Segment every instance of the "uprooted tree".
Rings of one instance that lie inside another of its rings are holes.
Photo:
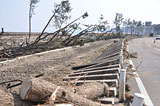
[[[30,0],[29,11],[29,35],[27,39],[26,37],[26,44],[28,45],[30,43],[31,31],[32,17],[35,13],[34,12],[35,7],[36,9],[36,4],[41,0]]]
[[[122,14],[118,13],[117,12],[115,18],[114,23],[117,34],[118,33],[122,32],[121,31],[121,26],[123,22],[123,18],[124,19]]]
[[[38,36],[33,44],[35,45],[36,44],[41,40],[48,38],[46,37],[50,37],[50,38],[49,42],[50,41],[52,41],[58,34],[64,30],[69,26],[72,24],[72,23],[68,25],[66,25],[66,26],[62,28],[62,26],[65,22],[66,23],[67,20],[70,19],[69,13],[70,13],[72,9],[71,8],[70,4],[68,0],[64,0],[66,1],[63,1],[59,4],[55,4],[53,12],[53,15],[52,15],[43,29],[40,35]],[[51,22],[52,22],[53,26],[58,30],[52,33],[47,33],[46,35],[45,31]],[[51,37],[49,36],[53,36]]]
[[[37,37],[34,41],[30,42],[25,42],[18,46],[13,48],[13,47],[8,48],[6,49],[0,50],[0,56],[3,58],[14,58],[14,57],[23,55],[35,53],[57,48],[60,47],[71,46],[69,45],[80,44],[81,46],[81,40],[79,40],[80,37],[85,34],[94,32],[98,31],[99,32],[104,32],[108,27],[108,23],[106,19],[105,21],[102,14],[101,16],[98,25],[86,25],[79,22],[79,20],[84,19],[87,17],[88,17],[88,13],[86,11],[84,14],[77,18],[73,20],[68,23],[68,22],[71,18],[70,13],[72,9],[68,0],[64,0],[57,4],[55,3],[52,16],[49,19],[47,23],[44,27],[42,31]],[[31,12],[29,16],[30,17],[30,21],[31,23],[31,19],[33,12],[34,14],[35,5],[40,1],[38,0],[31,0],[30,8],[30,12]],[[46,30],[50,24],[54,28],[53,31],[55,32],[46,32]],[[27,41],[30,41],[31,31],[30,33]],[[83,26],[83,29],[81,29],[81,26]]]
[[[47,41],[43,44],[48,44],[59,40],[60,39],[62,40],[63,37],[64,40],[62,41],[64,44],[65,45],[69,43],[67,42],[71,42],[73,39],[78,38],[83,34],[87,32],[88,32],[89,28],[87,28],[83,30],[79,33],[75,35],[72,38],[73,33],[79,28],[80,23],[76,24],[78,23],[75,22],[81,19],[85,19],[84,18],[88,17],[88,13],[86,12],[82,15],[76,19],[72,21],[68,24],[66,24],[68,20],[69,20],[71,16],[68,14],[70,13],[72,9],[68,0],[64,0],[66,1],[63,1],[59,4],[55,4],[53,12],[53,15],[52,15],[47,23],[41,33],[31,45],[33,46],[37,45],[35,46],[40,45],[37,43],[41,43],[40,42],[47,39]],[[45,33],[45,31],[49,25],[50,24],[51,24],[55,27],[56,31],[52,33]]]
[[[41,33],[35,40],[36,41],[31,42],[27,44],[23,43],[17,47],[4,49],[0,51],[0,56],[6,58],[12,58],[21,55],[29,54],[46,50],[46,49],[48,46],[52,46],[52,49],[54,49],[54,45],[53,43],[58,41],[59,40],[65,44],[63,45],[67,45],[70,43],[75,39],[79,38],[82,35],[88,32],[89,31],[91,31],[91,26],[90,26],[85,29],[81,31],[77,34],[73,36],[72,36],[73,34],[78,28],[80,24],[80,23],[77,24],[76,22],[81,19],[88,17],[88,13],[86,12],[82,15],[76,19],[67,24],[67,20],[71,19],[69,14],[71,11],[72,10],[70,4],[68,0],[64,0],[63,2],[62,0],[60,4],[55,4],[53,12],[53,15],[52,15],[43,29]],[[54,21],[54,26],[56,26],[56,31],[55,31],[51,33],[47,33],[45,32],[48,26],[51,24],[52,24],[52,26]],[[34,4],[38,3],[38,1],[37,1],[35,2],[31,3]],[[50,44],[52,45],[49,45]]]
[[[105,18],[104,17],[101,13],[101,15],[98,22],[100,23],[97,25],[97,31],[99,32],[103,32],[107,29],[109,28],[108,23],[108,21],[103,19]]]
[[[108,20],[104,20],[104,17],[102,13],[100,17],[97,25],[95,25],[95,31],[98,32],[99,35],[97,36],[97,40],[101,40],[99,39],[103,38],[104,34],[107,34],[105,32],[109,27],[108,23],[109,25]]]

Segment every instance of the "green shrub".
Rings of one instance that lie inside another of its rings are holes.
[[[55,49],[59,48],[63,48],[64,47],[62,43],[63,42],[56,41],[58,42],[54,42],[53,45]]]
[[[77,39],[73,41],[72,46],[77,45],[83,46],[84,45],[84,41],[79,39]]]

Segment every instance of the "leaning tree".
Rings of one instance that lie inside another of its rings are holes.
[[[116,31],[116,32],[120,33],[121,31],[121,26],[123,22],[123,18],[124,19],[122,14],[118,13],[117,12],[115,18],[114,23]]]
[[[32,20],[32,16],[35,14],[34,9],[36,8],[36,4],[39,3],[40,0],[30,0],[29,11],[29,36],[30,37],[26,38],[26,44],[28,45],[30,42],[31,32]]]

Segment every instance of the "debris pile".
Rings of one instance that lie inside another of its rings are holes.
[[[110,45],[104,53],[99,56],[90,63],[82,66],[72,67],[75,71],[69,75],[70,76],[64,78],[63,81],[66,84],[63,86],[59,86],[57,85],[42,79],[42,78],[33,77],[29,77],[22,82],[22,81],[20,81],[21,85],[19,93],[19,95],[15,95],[1,90],[0,95],[4,97],[0,100],[3,105],[7,106],[56,106],[61,105],[76,106],[113,106],[110,104],[115,104],[115,99],[118,93],[118,86],[120,70],[123,64],[123,57],[122,52],[123,48],[123,41],[119,40]]]

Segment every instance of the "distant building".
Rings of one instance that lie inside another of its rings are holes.
[[[151,26],[152,24],[152,22],[150,21],[146,21],[145,24],[145,26]]]

